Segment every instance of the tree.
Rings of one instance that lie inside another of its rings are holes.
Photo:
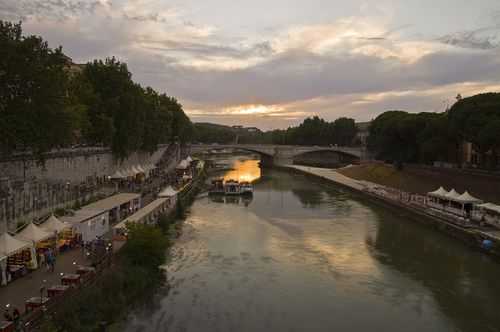
[[[354,119],[353,119],[343,117],[338,119],[333,122],[332,126],[333,136],[333,142],[341,146],[347,146],[351,145],[356,135],[357,130]]]
[[[17,151],[32,152],[39,160],[43,161],[44,153],[56,147],[70,143],[77,124],[68,103],[67,93],[68,85],[68,77],[66,69],[68,62],[60,47],[52,50],[42,38],[37,36],[23,36],[21,23],[16,24],[0,21],[0,148],[5,152],[10,153]]]

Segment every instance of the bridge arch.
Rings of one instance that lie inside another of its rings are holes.
[[[323,149],[318,148],[318,149],[311,150],[301,151],[293,155],[292,159],[294,164],[300,164],[314,166],[318,166],[337,167],[343,165],[359,162],[360,158],[359,156],[344,151],[332,149],[327,148]]]

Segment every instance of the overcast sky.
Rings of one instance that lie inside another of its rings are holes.
[[[78,63],[113,56],[127,62],[135,80],[178,98],[193,120],[257,126],[264,129],[281,128],[297,124],[306,116],[318,115],[329,120],[345,115],[366,122],[387,109],[401,109],[413,112],[430,111],[443,111],[459,92],[466,97],[479,92],[500,91],[500,0],[349,0],[255,0],[251,1],[223,0],[1,0],[0,5],[0,19],[17,21],[22,19],[25,33],[41,35],[54,47],[62,45],[65,53]]]

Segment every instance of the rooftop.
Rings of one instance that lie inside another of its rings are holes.
[[[83,222],[93,218],[102,214],[106,213],[108,210],[102,209],[79,209],[81,210],[76,210],[72,216],[65,216],[58,218],[63,222],[67,222],[73,224],[75,224]]]
[[[167,201],[168,201],[168,198],[158,198],[138,211],[127,218],[115,226],[113,227],[116,228],[124,228],[127,222],[138,222],[142,220],[142,219],[146,217]]]
[[[93,203],[82,207],[82,210],[86,209],[97,210],[109,210],[138,198],[140,198],[140,194],[128,193],[121,193]]]

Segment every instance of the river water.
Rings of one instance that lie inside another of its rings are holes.
[[[174,246],[171,257],[167,263],[168,288],[161,291],[151,304],[131,314],[126,331],[420,331],[500,331],[500,264],[425,226],[409,220],[402,211],[387,210],[329,184],[306,177],[275,170],[259,170],[258,161],[233,159],[235,170],[228,172],[224,177],[255,181],[253,199],[200,197],[193,205],[185,222],[183,234]]]

